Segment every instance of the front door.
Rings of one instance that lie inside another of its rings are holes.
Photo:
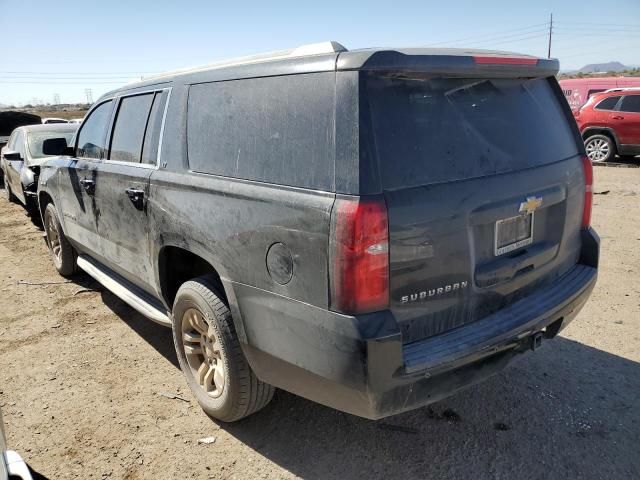
[[[119,99],[111,131],[108,154],[105,160],[99,165],[96,180],[94,201],[98,233],[100,237],[100,260],[108,267],[140,288],[148,290],[153,281],[153,263],[150,257],[147,206],[150,175],[156,167],[160,125],[167,93],[160,91],[124,96]]]
[[[108,100],[99,104],[91,110],[78,131],[75,147],[75,155],[69,161],[67,168],[60,168],[57,173],[58,195],[60,203],[59,210],[65,231],[65,235],[71,240],[80,252],[94,255],[99,252],[98,219],[94,203],[98,168],[106,151],[105,147],[106,143],[107,129],[111,118],[113,101]]]

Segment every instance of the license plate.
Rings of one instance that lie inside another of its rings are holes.
[[[529,213],[524,215],[520,215],[504,219],[498,220],[495,225],[495,248],[494,252],[496,256],[502,255],[531,244],[533,240],[534,213]]]

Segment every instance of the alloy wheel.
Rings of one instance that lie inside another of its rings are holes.
[[[47,215],[46,222],[46,232],[49,245],[52,252],[57,262],[61,262],[62,260],[61,256],[62,250],[59,233],[56,225],[50,215]]]
[[[610,147],[608,143],[604,140],[600,138],[596,138],[588,141],[585,147],[588,156],[590,160],[597,162],[601,162],[608,158],[610,151]]]
[[[188,308],[183,315],[181,325],[182,342],[187,362],[196,381],[205,392],[216,399],[223,393],[225,386],[225,373],[220,344],[214,328],[205,318],[201,312],[193,308]]]

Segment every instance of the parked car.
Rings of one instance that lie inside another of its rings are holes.
[[[616,88],[640,87],[640,77],[590,77],[592,78],[572,79],[560,80],[560,85],[570,107],[574,111],[578,111],[589,99],[594,94]]]
[[[375,419],[429,404],[499,371],[520,353],[536,349],[570,323],[585,303],[596,281],[600,240],[590,226],[593,174],[573,118],[555,78],[558,61],[494,52],[444,49],[377,49],[350,51],[333,42],[156,77],[115,90],[101,97],[86,115],[68,155],[52,159],[43,166],[39,184],[39,203],[53,262],[61,275],[72,275],[78,266],[148,318],[172,328],[178,359],[191,391],[208,414],[223,421],[236,421],[266,406],[277,387],[349,413]]]
[[[62,138],[66,139],[64,145],[59,143],[58,150],[54,153],[61,153],[67,142],[70,141],[78,127],[77,125],[59,124],[61,125],[34,125],[17,128],[12,134],[7,144],[0,152],[0,168],[3,172],[5,180],[5,194],[8,201],[18,200],[30,210],[37,211],[37,182],[41,164],[46,160],[47,156],[43,151],[44,142],[48,139]]]
[[[606,162],[614,159],[617,154],[623,157],[632,157],[640,154],[640,89],[615,89],[602,93],[594,94],[584,106],[574,115],[585,143],[586,152],[591,160],[595,162]]]
[[[13,130],[21,126],[41,123],[41,119],[39,116],[23,112],[9,111],[0,112],[0,149],[2,149],[6,144]],[[1,168],[0,171],[0,185],[3,185],[3,176]]]
[[[32,475],[27,465],[17,452],[11,450],[7,450],[6,440],[4,431],[4,427],[1,410],[0,412],[0,480],[32,480]]]
[[[68,123],[73,124],[81,124],[83,119],[81,118],[73,118],[68,120]]]
[[[42,124],[64,124],[68,123],[68,120],[60,118],[57,118],[51,117],[49,118],[43,118],[42,120]]]

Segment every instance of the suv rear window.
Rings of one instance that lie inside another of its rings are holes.
[[[374,142],[367,142],[376,150],[383,186],[390,189],[451,181],[490,175],[533,167],[561,160],[579,154],[578,146],[567,118],[547,79],[510,79],[399,77],[398,75],[368,75],[364,78]]]

